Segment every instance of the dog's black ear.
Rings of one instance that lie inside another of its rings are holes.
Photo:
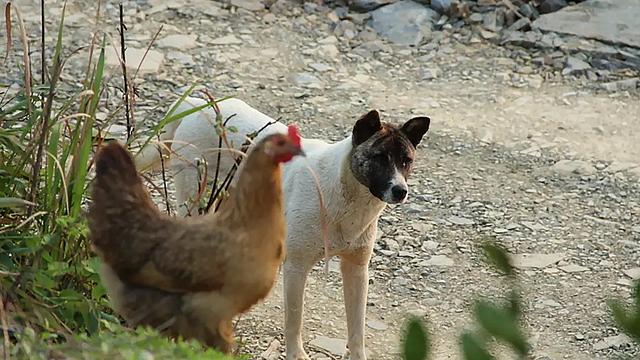
[[[430,124],[430,117],[417,117],[409,120],[404,124],[402,125],[401,130],[415,147],[419,144],[421,140],[424,135],[428,131]]]
[[[364,142],[372,136],[382,128],[379,114],[377,110],[372,110],[365,114],[359,119],[354,126],[352,139],[355,146],[356,146]]]

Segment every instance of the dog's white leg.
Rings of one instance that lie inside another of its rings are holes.
[[[372,249],[370,248],[364,248],[357,251],[341,255],[341,271],[343,279],[343,285],[344,297],[347,319],[348,339],[347,341],[348,351],[347,355],[350,360],[366,360],[365,345],[365,329],[366,303],[368,288],[368,265]]]
[[[181,164],[181,166],[177,167],[174,176],[174,181],[176,201],[176,212],[179,217],[186,217],[189,213],[189,209],[191,209],[191,215],[194,216],[198,215],[198,206],[192,200],[197,196],[199,179],[197,169],[193,165]]]
[[[289,258],[284,262],[283,269],[283,274],[285,313],[285,334],[286,356],[286,360],[297,360],[310,359],[303,348],[302,333],[302,327],[304,303],[304,290],[307,277],[310,270],[310,266],[302,262],[294,261]]]

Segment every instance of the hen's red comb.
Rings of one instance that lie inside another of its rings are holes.
[[[298,146],[302,145],[301,144],[301,138],[298,130],[296,126],[294,125],[289,125],[288,128],[288,136],[293,143]]]

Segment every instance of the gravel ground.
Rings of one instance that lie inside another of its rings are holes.
[[[605,301],[611,297],[630,298],[631,278],[640,276],[640,205],[639,166],[640,104],[637,91],[602,92],[586,77],[562,76],[560,70],[535,65],[536,54],[517,48],[497,47],[464,28],[440,31],[425,45],[415,48],[393,47],[362,28],[355,18],[357,36],[349,40],[331,30],[332,12],[317,6],[279,2],[269,10],[248,11],[207,0],[125,2],[129,49],[144,48],[161,25],[163,29],[149,59],[152,63],[135,81],[140,96],[135,111],[140,127],[152,125],[187,86],[199,82],[218,96],[236,95],[272,117],[300,123],[305,137],[344,138],[358,116],[372,108],[379,109],[387,121],[401,122],[418,113],[432,117],[432,128],[419,150],[409,203],[385,210],[372,264],[368,313],[367,346],[373,359],[396,359],[400,329],[409,312],[424,316],[434,337],[435,359],[459,359],[457,336],[471,323],[470,306],[474,297],[504,292],[503,282],[482,263],[476,243],[489,235],[496,238],[521,259],[518,264],[526,308],[525,324],[537,359],[608,359],[640,356],[640,349],[615,329]],[[346,330],[337,263],[332,262],[330,274],[325,278],[320,264],[308,280],[305,332],[313,358],[338,358],[333,347],[342,345]],[[282,291],[279,283],[270,298],[238,321],[238,336],[243,344],[240,351],[271,359],[282,357]],[[67,8],[66,52],[87,44],[95,25],[95,6],[72,0]],[[65,90],[76,90],[86,64],[86,48],[70,58],[65,74]],[[101,112],[109,113],[121,99],[121,79],[116,66],[109,72],[108,95]],[[35,42],[39,15],[35,0],[17,1]],[[109,1],[99,27],[117,39],[117,8]],[[53,41],[62,1],[47,1],[49,38]],[[0,80],[17,81],[16,72],[10,69]],[[637,73],[618,73],[623,80]],[[34,64],[39,55],[33,43]]]

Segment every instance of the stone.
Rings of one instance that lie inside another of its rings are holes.
[[[634,280],[636,280],[640,279],[640,267],[635,267],[637,268],[633,268],[625,270],[623,272],[625,275]]]
[[[512,31],[516,31],[529,30],[527,29],[530,28],[531,21],[527,18],[520,18],[507,28],[509,29],[508,30]]]
[[[501,30],[505,23],[504,12],[500,11],[491,11],[484,14],[483,18],[483,22],[482,26],[486,29],[495,32],[497,32]]]
[[[533,23],[534,28],[547,32],[556,32],[594,39],[617,44],[623,44],[634,47],[640,47],[640,1],[634,0],[588,0],[575,5],[566,7],[559,11],[543,15]]]
[[[441,14],[449,14],[451,9],[452,4],[452,0],[431,0],[430,3],[430,8],[434,10]]]
[[[454,265],[454,260],[450,258],[445,255],[434,255],[429,259],[421,262],[420,265],[425,266],[443,266],[445,267]]]
[[[466,218],[457,216],[451,216],[446,219],[446,220],[451,223],[457,225],[471,225],[475,224],[475,221],[471,219]]]
[[[567,265],[559,267],[560,269],[561,270],[568,273],[573,273],[584,272],[590,270],[589,268],[580,265],[574,264],[571,264]]]
[[[128,48],[126,51],[126,66],[129,71],[136,71],[142,60],[142,63],[139,68],[139,73],[158,73],[164,61],[164,54],[158,51],[151,49],[147,52],[147,48]],[[105,51],[105,66],[117,67],[121,67],[119,60],[118,53],[110,45]]]
[[[252,11],[260,11],[265,9],[265,7],[263,3],[259,0],[231,0],[230,4],[233,6],[247,10]]]
[[[261,353],[260,358],[260,359],[265,360],[276,360],[279,358],[281,345],[280,341],[278,339],[274,339],[270,344],[266,350]]]
[[[422,243],[424,244],[422,245],[424,249],[433,251],[437,249],[438,247],[438,243],[434,241],[430,240],[428,240]]]
[[[295,74],[293,79],[296,84],[297,85],[305,88],[318,89],[322,88],[321,81],[317,77],[312,74],[308,72],[303,72]]]
[[[548,266],[552,265],[562,260],[565,256],[565,254],[559,253],[541,254],[543,253],[530,253],[526,254],[516,254],[512,256],[513,265],[518,268],[544,268]]]
[[[593,349],[597,351],[605,350],[605,349],[618,347],[627,344],[631,342],[631,340],[628,336],[623,334],[618,334],[620,335],[611,336],[604,339],[598,342],[593,345]]]
[[[565,67],[562,71],[562,75],[569,75],[580,74],[591,68],[590,64],[574,56],[569,56],[566,60]]]
[[[553,172],[562,175],[594,175],[597,171],[593,165],[586,161],[580,160],[568,160],[564,159],[566,160],[561,160],[555,163],[550,169]]]
[[[196,40],[198,36],[192,35],[172,34],[165,37],[157,41],[157,45],[162,48],[170,48],[184,50],[191,49],[197,46]]]
[[[215,45],[238,45],[243,43],[243,41],[232,34],[217,38],[210,41],[210,44]]]
[[[567,6],[568,5],[566,1],[567,0],[544,0],[538,7],[538,11],[542,14],[546,14],[550,13],[555,12]]]
[[[320,72],[325,72],[333,70],[334,69],[330,66],[323,63],[312,63],[308,65],[311,68],[315,71]]]
[[[372,13],[371,25],[379,34],[393,43],[400,45],[418,46],[425,38],[430,36],[433,24],[439,16],[437,12],[411,0],[402,0],[393,4],[376,9]]]
[[[440,69],[436,68],[426,68],[421,70],[421,79],[424,80],[433,80],[439,77],[440,73],[441,73]]]
[[[191,55],[181,51],[171,51],[167,53],[166,57],[168,60],[176,62],[183,65],[191,65],[195,64],[195,63],[192,56]]]
[[[387,330],[388,328],[388,326],[384,323],[380,321],[374,320],[370,320],[366,323],[369,328],[380,331]]]
[[[385,5],[392,3],[395,0],[349,0],[348,3],[349,8],[354,11],[359,12],[369,12],[377,9]]]
[[[530,31],[525,33],[517,31],[507,31],[503,37],[501,41],[502,45],[507,44],[519,46],[526,48],[532,48],[536,47],[538,43],[542,36],[535,33],[536,32]]]
[[[317,348],[327,352],[335,356],[341,357],[346,351],[346,347],[347,343],[346,340],[322,336],[318,336],[310,342],[310,345]]]
[[[630,79],[626,79],[615,81],[600,84],[599,87],[604,90],[610,92],[624,91],[633,90],[637,88],[639,83],[640,82],[638,78],[632,78]]]
[[[640,166],[640,164],[629,162],[621,162],[613,161],[605,170],[606,172],[611,173],[615,173],[629,170]]]

